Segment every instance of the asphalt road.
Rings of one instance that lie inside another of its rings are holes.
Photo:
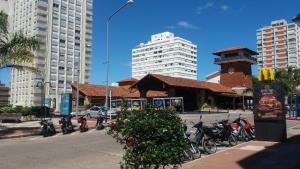
[[[116,169],[120,168],[120,162],[122,158],[123,150],[123,146],[116,142],[111,136],[107,135],[105,130],[99,131],[93,129],[85,133],[75,132],[69,135],[58,134],[54,136],[46,138],[39,136],[0,140],[0,169]],[[228,118],[226,114],[220,114],[214,115],[208,114],[210,115],[203,115],[202,119],[205,124],[213,123],[219,120]],[[184,115],[180,115],[182,119],[191,124],[199,121],[199,115],[195,114],[186,114]],[[298,125],[300,127],[300,121],[287,121],[287,128]],[[242,117],[246,118],[253,123],[253,118],[251,114],[242,114]],[[239,116],[237,114],[231,114],[229,118],[232,120]],[[225,147],[220,147],[219,150],[227,149]]]
[[[100,131],[92,130],[86,133],[82,133],[76,132],[70,135],[63,135],[59,134],[53,137],[44,138],[39,136],[14,139],[0,140],[0,168],[3,169],[115,169],[120,168],[119,162],[120,162],[122,158],[123,146],[115,142],[115,141],[111,136],[107,135],[105,130]]]

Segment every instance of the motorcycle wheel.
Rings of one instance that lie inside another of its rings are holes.
[[[250,129],[249,131],[252,139],[255,139],[255,129]]]
[[[195,146],[192,145],[191,149],[193,153],[193,159],[197,159],[201,157],[201,149],[200,151],[199,147]]]
[[[234,146],[238,144],[237,139],[233,134],[230,134],[228,140],[229,146]]]
[[[63,127],[60,129],[62,129],[62,133],[65,134],[67,134],[67,129]]]
[[[214,143],[213,139],[203,137],[202,142],[202,146],[205,152],[209,154],[212,154],[216,152],[217,151],[217,147],[215,141]]]
[[[244,129],[242,129],[241,132],[241,137],[243,141],[248,142],[250,139],[249,133]]]
[[[194,159],[193,153],[190,149],[186,149],[185,151],[184,149],[183,155],[184,161],[190,161]]]
[[[42,133],[43,137],[47,137],[48,135],[48,134],[47,130],[43,128],[42,131]]]

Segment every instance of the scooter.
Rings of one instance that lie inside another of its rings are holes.
[[[84,132],[88,131],[87,119],[83,116],[81,116],[80,118],[79,116],[78,123],[80,123],[80,132]]]
[[[61,124],[61,129],[63,134],[65,134],[73,132],[74,130],[71,120],[72,118],[72,116],[68,116],[66,117],[62,117],[60,121],[59,120],[59,124]]]
[[[52,121],[50,120],[49,120],[43,119],[45,120],[41,120],[41,123],[40,121],[42,131],[41,132],[44,137],[46,137],[51,136],[56,134],[56,131]]]

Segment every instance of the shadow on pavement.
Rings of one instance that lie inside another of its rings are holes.
[[[275,143],[274,145],[266,147],[262,150],[254,154],[239,161],[238,162],[239,165],[244,169],[300,169],[300,135],[295,135],[291,137],[285,142],[283,143]]]

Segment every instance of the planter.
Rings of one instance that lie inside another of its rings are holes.
[[[0,116],[0,120],[3,121],[12,121],[21,122],[21,120],[22,114],[20,113],[1,113]]]

